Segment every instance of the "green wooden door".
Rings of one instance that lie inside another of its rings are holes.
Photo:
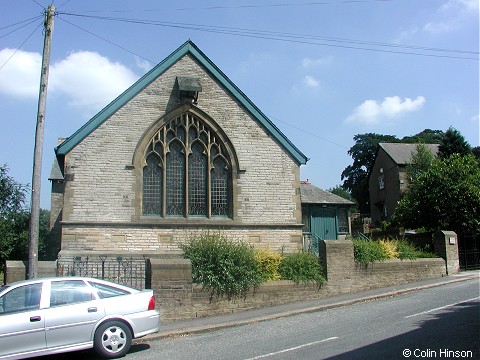
[[[336,213],[335,209],[325,208],[313,208],[311,214],[311,232],[314,238],[325,240],[336,240],[337,238]]]

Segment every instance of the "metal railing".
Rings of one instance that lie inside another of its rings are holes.
[[[128,257],[100,255],[98,257],[94,256],[90,257],[77,256],[69,258],[58,257],[57,262],[57,276],[76,276],[89,277],[101,279],[138,289],[144,289],[149,287],[148,275],[149,267],[149,260],[144,257]]]

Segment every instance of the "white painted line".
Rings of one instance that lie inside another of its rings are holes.
[[[425,314],[450,307],[467,302],[472,301],[479,299],[480,299],[480,297],[477,297],[473,298],[455,303],[432,309],[418,313],[414,314],[404,317],[405,319],[408,318],[414,317],[416,316]]]
[[[295,347],[294,347],[276,352],[271,353],[258,356],[252,358],[246,359],[244,360],[253,360],[260,359],[288,352],[292,351],[306,347],[314,345],[333,340],[338,339],[338,337],[330,337],[330,338],[308,343]]]

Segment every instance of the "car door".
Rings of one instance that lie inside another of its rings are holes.
[[[106,315],[101,301],[96,299],[91,287],[86,284],[83,280],[72,280],[64,278],[57,280],[51,280],[50,297],[50,307],[45,310],[45,323],[47,348],[52,348],[77,344],[82,344],[92,341],[93,330],[98,321]]]
[[[44,316],[43,310],[40,309],[40,302],[42,290],[42,282],[39,282],[26,285],[15,287],[0,296],[0,356],[41,350],[46,347],[45,339]]]

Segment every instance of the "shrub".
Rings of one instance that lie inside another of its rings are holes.
[[[414,246],[404,239],[396,240],[383,240],[377,241],[373,240],[353,239],[355,261],[366,264],[378,261],[395,258],[402,259],[408,259],[412,260],[418,258],[422,258],[435,257],[436,255],[430,252],[421,250]]]
[[[318,284],[319,288],[325,281],[323,274],[323,270],[319,260],[314,254],[307,252],[302,252],[288,255],[283,258],[280,264],[279,271],[282,279],[294,281],[296,283],[314,281]]]
[[[252,246],[239,242],[233,242],[221,234],[215,234],[203,233],[199,236],[193,237],[185,244],[181,245],[185,258],[191,259],[192,267],[192,276],[195,283],[202,284],[204,289],[210,290],[210,301],[214,296],[221,297],[225,296],[230,300],[241,296],[245,297],[249,289],[256,289],[261,282],[261,273],[257,262],[254,257],[254,250]]]
[[[384,253],[386,259],[390,259],[397,258],[399,254],[397,250],[397,243],[393,241],[384,240],[380,240],[380,246],[381,246]]]
[[[264,248],[255,250],[254,257],[258,264],[259,265],[262,281],[278,280],[282,277],[279,272],[279,268],[282,258],[281,254],[273,251],[268,248]]]
[[[385,253],[381,244],[377,241],[371,240],[355,239],[353,240],[354,248],[354,256],[356,261],[362,263],[366,264],[378,261],[382,261],[386,259]]]

